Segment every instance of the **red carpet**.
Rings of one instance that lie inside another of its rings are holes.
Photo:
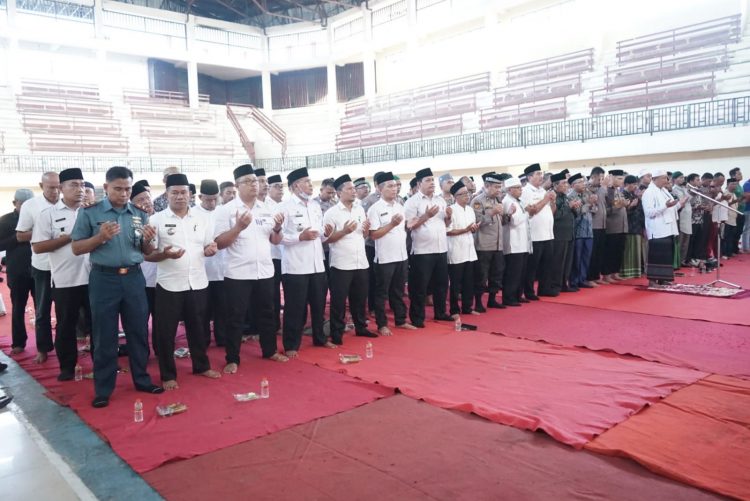
[[[166,462],[193,457],[365,404],[393,392],[382,386],[355,381],[348,377],[295,361],[283,364],[260,359],[259,348],[254,342],[243,346],[243,362],[238,373],[213,380],[191,375],[189,359],[177,359],[179,389],[159,395],[147,395],[134,391],[129,373],[120,375],[109,408],[93,409],[90,404],[93,395],[93,381],[59,383],[56,379],[58,372],[57,360],[53,353],[44,365],[34,364],[33,359],[36,352],[32,343],[23,354],[13,358],[47,389],[49,397],[72,408],[87,424],[109,442],[114,451],[139,473],[148,471]],[[240,403],[234,400],[233,393],[259,392],[259,382],[264,375],[270,380],[271,399]],[[166,418],[158,417],[155,411],[156,405],[183,402],[190,407],[186,413]],[[144,404],[144,423],[133,423],[133,406],[136,398],[141,398]],[[223,367],[223,349],[211,348],[210,355],[214,369]],[[158,381],[158,367],[152,358],[149,370],[154,381]],[[91,359],[87,357],[80,361],[86,374],[91,371]],[[7,353],[11,339],[3,337],[0,346]],[[127,358],[120,358],[121,367],[127,367]]]
[[[622,354],[629,354],[673,366],[692,368],[707,372],[750,379],[750,333],[746,326],[724,324],[678,318],[669,318],[637,313],[617,312],[602,309],[551,303],[539,301],[519,308],[509,308],[493,314],[465,317],[465,321],[478,325],[479,329],[512,337],[541,341],[564,346],[579,346],[594,350],[610,350]],[[554,325],[540,322],[539,318],[554,319]],[[681,296],[672,296],[675,301],[681,301]]]
[[[411,500],[524,500],[611,499],[630,500],[657,499],[702,500],[717,499],[714,495],[659,477],[629,461],[570,449],[541,434],[534,434],[491,423],[474,416],[443,410],[400,396],[393,396],[344,413],[318,420],[193,459],[163,466],[143,476],[165,499],[194,500],[216,499],[231,500],[249,499],[360,500],[380,499]]]
[[[738,285],[745,289],[750,289],[750,254],[742,254],[734,257],[727,261],[722,261],[723,265],[720,270],[720,278],[724,280]],[[680,283],[691,284],[706,284],[716,279],[716,271],[704,274],[699,273],[698,269],[683,268],[678,270],[686,275],[681,277],[676,277],[676,281]],[[646,285],[648,281],[644,276],[643,278],[625,280],[617,283],[624,285]]]
[[[472,412],[493,421],[529,430],[542,429],[559,441],[580,448],[589,440],[635,413],[648,403],[653,403],[677,389],[706,376],[703,372],[673,367],[615,354],[549,345],[477,332],[454,332],[448,325],[428,322],[428,329],[373,340],[375,357],[357,364],[341,365],[337,352],[304,348],[300,353],[301,359],[328,369],[343,372],[368,382],[376,382],[398,389],[404,394],[445,408]],[[364,354],[364,338],[346,336],[343,352]]]
[[[694,485],[740,499],[750,499],[750,382],[721,376],[712,376],[695,384],[676,392],[663,401],[649,408],[605,433],[585,446],[590,450],[606,454],[629,457],[658,473]]]

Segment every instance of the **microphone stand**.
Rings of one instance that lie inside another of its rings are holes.
[[[711,287],[720,283],[732,287],[740,289],[742,288],[741,286],[721,279],[720,280],[721,257],[721,225],[725,223],[719,222],[719,227],[717,233],[717,253],[716,280],[704,285]],[[735,212],[738,214],[742,214],[740,211],[731,207],[725,203],[715,200],[707,196],[692,187],[687,190],[692,194],[699,196],[713,204]]]

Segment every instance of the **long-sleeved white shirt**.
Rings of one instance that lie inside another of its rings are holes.
[[[667,202],[674,200],[671,194],[664,188],[658,188],[653,181],[643,194],[641,200],[645,216],[646,235],[648,239],[663,238],[679,234],[678,225],[677,223],[679,204],[675,205],[671,207],[667,207]]]

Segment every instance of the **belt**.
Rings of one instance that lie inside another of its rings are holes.
[[[122,267],[113,267],[100,265],[91,263],[92,270],[101,272],[114,274],[121,275],[126,275],[130,273],[135,271],[140,270],[140,264]]]

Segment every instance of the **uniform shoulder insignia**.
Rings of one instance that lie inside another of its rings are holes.
[[[481,209],[482,207],[482,203],[479,201],[475,201],[473,204],[473,208],[476,209]]]

